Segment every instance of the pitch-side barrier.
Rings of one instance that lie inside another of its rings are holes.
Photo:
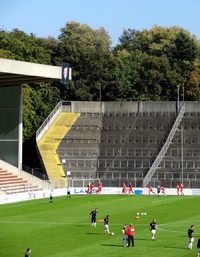
[[[33,191],[28,192],[24,193],[6,194],[2,193],[0,195],[0,204],[11,203],[30,200],[46,198],[50,198],[49,197],[52,193],[53,197],[62,196],[66,196],[67,194],[67,188],[60,188],[60,189]],[[122,192],[122,188],[114,187],[104,187],[100,193],[97,193],[97,188],[94,188],[94,189],[91,194],[96,195],[114,195],[118,194],[130,196],[135,195],[139,197],[139,196],[143,195],[147,195],[149,196],[148,188],[134,188],[133,192],[129,193],[128,189],[126,194]],[[87,188],[85,187],[74,187],[70,188],[71,195],[88,195]],[[184,191],[183,192],[185,196],[200,196],[200,189],[184,189]],[[165,197],[165,195],[170,195],[177,195],[177,190],[174,188],[166,188],[165,194],[160,193],[160,197]],[[154,195],[152,192],[150,196],[151,197],[157,196],[157,189],[153,188]]]

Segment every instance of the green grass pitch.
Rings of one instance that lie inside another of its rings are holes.
[[[67,200],[65,196],[54,198],[54,202],[50,204],[47,199],[43,199],[4,205],[0,205],[0,257],[23,257],[26,248],[32,248],[32,257],[122,257],[126,256],[145,257],[154,257],[158,256],[165,257],[184,257],[197,256],[196,251],[197,238],[200,237],[200,197],[185,196],[181,197],[175,196],[140,196],[118,195],[96,195],[88,196],[72,195],[71,199]],[[97,220],[102,220],[108,213],[110,216],[110,230],[114,232],[114,236],[105,236],[103,233],[103,223],[98,222],[96,228],[91,226],[89,215],[90,211],[97,207],[98,209]],[[135,247],[126,248],[122,247],[122,226],[126,223],[133,223],[135,228]],[[187,231],[191,224],[195,224],[195,242],[192,250],[187,249],[188,242]],[[157,220],[158,228],[155,241],[151,241],[151,235],[149,229],[149,224],[154,217]],[[135,219],[137,212],[145,212],[148,214],[142,217],[138,220]]]

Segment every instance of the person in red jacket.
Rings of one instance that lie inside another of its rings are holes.
[[[134,247],[134,236],[135,230],[133,225],[131,223],[128,228],[128,246],[129,248],[131,243],[132,243],[132,247]]]

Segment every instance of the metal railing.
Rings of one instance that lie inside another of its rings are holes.
[[[182,119],[185,112],[185,104],[182,104],[180,107],[180,109],[174,124],[164,144],[154,161],[148,172],[143,181],[143,187],[146,187],[150,181],[152,177],[159,165],[167,151],[169,147],[177,129]]]
[[[44,121],[37,131],[36,132],[36,141],[39,142],[39,141],[49,128],[53,123],[57,117],[62,111],[62,101],[60,101],[49,115]]]

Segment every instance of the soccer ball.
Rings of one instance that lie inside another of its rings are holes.
[[[111,235],[114,235],[114,232],[111,232]]]

